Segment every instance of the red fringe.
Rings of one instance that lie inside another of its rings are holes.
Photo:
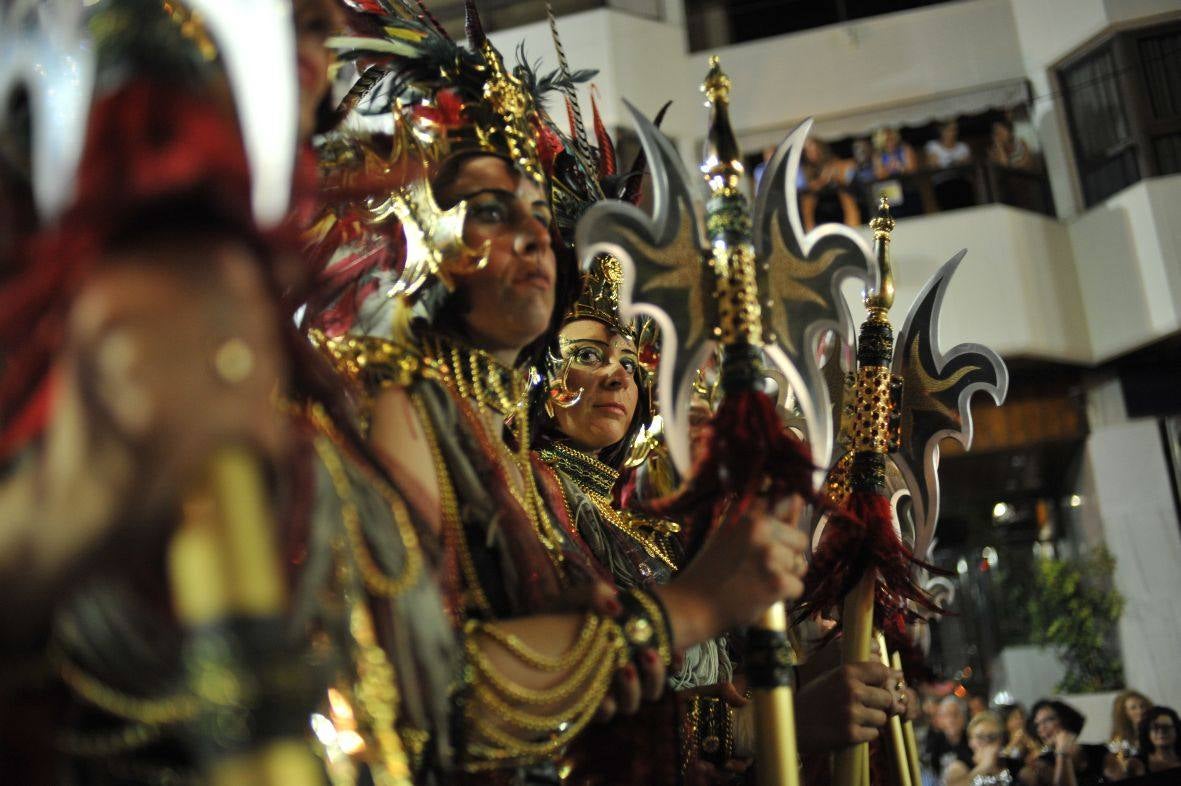
[[[814,468],[807,446],[781,423],[772,400],[762,391],[746,390],[726,395],[713,420],[708,444],[694,465],[690,479],[673,495],[648,503],[645,507],[652,514],[683,523],[682,540],[688,553],[692,556],[724,512],[741,515],[758,495],[776,499],[796,494],[813,499],[812,476]]]
[[[888,499],[874,492],[854,491],[844,509],[832,512],[805,579],[805,595],[794,612],[798,621],[816,613],[825,613],[837,607],[863,576],[872,572],[876,575],[875,604],[875,626],[885,631],[888,637],[897,640],[904,635],[905,622],[912,617],[914,606],[935,613],[943,612],[913,579],[914,566],[933,567],[917,559],[899,538],[893,526],[892,509]]]

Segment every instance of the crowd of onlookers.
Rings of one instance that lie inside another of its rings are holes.
[[[1051,699],[1038,700],[1028,712],[1021,705],[1008,705],[990,711],[981,697],[970,697],[967,702],[953,695],[940,699],[929,696],[923,701],[923,716],[917,724],[922,739],[924,786],[992,786],[996,784],[1023,784],[1027,786],[1087,786],[1176,769],[1181,784],[1181,751],[1178,747],[1178,730],[1181,720],[1172,708],[1155,705],[1141,693],[1131,690],[1120,693],[1113,702],[1110,740],[1105,744],[1084,744],[1078,740],[1086,718],[1067,703]]]
[[[1031,171],[1040,168],[1033,131],[1027,122],[1008,115],[996,117],[990,124],[991,132],[987,139],[978,138],[971,144],[960,138],[960,123],[954,119],[936,125],[936,136],[928,140],[918,152],[895,127],[881,128],[870,137],[834,145],[810,136],[805,142],[797,182],[801,220],[805,230],[811,230],[817,223],[834,220],[855,227],[867,221],[880,193],[889,197],[895,216],[916,215],[935,205],[940,210],[969,206],[978,203],[974,164],[982,162],[1010,169]],[[930,196],[920,195],[919,186],[910,176],[922,173],[930,175]],[[841,157],[833,151],[836,146],[849,149],[849,157]],[[761,166],[755,168],[756,181],[761,173]]]

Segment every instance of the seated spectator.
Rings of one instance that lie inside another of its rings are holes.
[[[869,139],[855,139],[852,144],[852,163],[848,172],[849,186],[853,192],[862,215],[871,215],[876,207],[877,194],[874,192],[873,185],[877,179],[874,170],[874,163],[873,146]]]
[[[829,211],[833,218],[839,217],[846,225],[855,226],[860,225],[860,212],[855,199],[848,185],[851,162],[836,158],[828,144],[809,137],[804,144],[799,175],[799,182],[801,217],[804,230],[809,231],[817,225],[818,207],[836,208]],[[832,220],[826,215],[822,215],[822,220]]]
[[[1127,690],[1118,694],[1113,701],[1111,726],[1112,734],[1108,744],[1109,750],[1125,763],[1139,753],[1139,726],[1145,714],[1152,706],[1152,702],[1142,694],[1133,690]]]
[[[928,142],[925,148],[927,166],[934,170],[944,170],[972,163],[972,153],[968,145],[958,138],[958,124],[954,119],[941,125],[939,137]],[[950,172],[938,171],[931,176],[932,187],[937,204],[941,210],[955,209],[975,205],[975,189],[970,173],[960,169]]]
[[[912,147],[903,141],[897,128],[887,127],[874,134],[875,153],[874,158],[874,170],[878,181],[889,181],[900,176],[912,174],[918,169],[917,157]],[[921,214],[923,212],[920,195],[913,183],[894,180],[892,183],[884,183],[875,186],[875,191],[885,191],[889,196],[894,215],[898,217]]]
[[[925,147],[927,166],[933,169],[945,169],[962,164],[970,163],[972,159],[972,154],[968,145],[958,138],[958,124],[954,119],[940,125],[938,138],[930,140]]]
[[[1027,786],[1095,786],[1100,783],[1123,779],[1125,772],[1115,756],[1109,753],[1104,745],[1079,744],[1077,737],[1085,723],[1085,716],[1066,703],[1057,700],[1041,699],[1032,708],[1032,732],[1044,743],[1045,751],[1019,773],[1019,780]]]
[[[1005,746],[1001,754],[1003,758],[1022,763],[1027,765],[1039,754],[1041,747],[1029,733],[1026,728],[1027,722],[1027,716],[1023,707],[1019,703],[1006,708],[1003,714],[1006,732],[1006,739]]]
[[[939,704],[932,730],[928,734],[925,747],[925,757],[929,764],[931,770],[941,782],[952,763],[958,761],[965,765],[967,770],[973,766],[973,753],[967,741],[966,732],[967,713],[963,703],[954,696],[948,696]]]
[[[1003,735],[1002,720],[995,714],[986,709],[973,716],[967,728],[968,743],[972,753],[972,761],[970,765],[959,760],[951,761],[944,773],[944,783],[948,786],[970,786],[976,783],[1003,783],[1005,777],[1013,778],[1013,766],[1001,757]]]
[[[989,160],[995,164],[1020,169],[1033,169],[1037,164],[1028,146],[1014,134],[1012,123],[1006,119],[994,121],[992,128],[992,136],[989,149]]]
[[[875,175],[880,180],[886,179],[893,176],[913,173],[917,170],[918,166],[913,148],[903,141],[897,128],[887,127],[875,134],[875,144],[876,150],[874,158]]]
[[[1181,753],[1178,748],[1178,729],[1181,725],[1181,720],[1173,709],[1157,705],[1146,712],[1139,726],[1139,754],[1128,762],[1128,774],[1133,776],[1181,768]]]

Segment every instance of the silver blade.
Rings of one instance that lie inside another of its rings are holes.
[[[938,475],[939,443],[947,437],[955,438],[967,449],[971,445],[973,429],[970,404],[972,395],[978,391],[986,392],[998,406],[1004,401],[1008,386],[1008,370],[1002,359],[991,349],[975,343],[960,344],[944,354],[939,345],[938,322],[944,297],[953,275],[967,252],[961,251],[943,265],[921,290],[896,338],[892,370],[902,381],[901,449],[890,455],[911,489],[915,535],[912,548],[917,557],[926,558],[933,542],[939,511],[940,492]]]
[[[625,102],[633,117],[647,159],[653,190],[653,216],[649,216],[633,205],[617,201],[600,202],[591,207],[577,225],[576,246],[584,267],[600,253],[617,257],[624,271],[619,303],[625,319],[641,315],[652,317],[661,329],[661,360],[657,374],[657,401],[667,426],[665,431],[674,465],[684,475],[691,465],[688,436],[688,412],[694,375],[713,348],[712,326],[717,322],[709,267],[702,261],[709,251],[694,200],[698,178],[690,178],[671,143],[631,104]]]
[[[296,45],[291,0],[186,0],[186,6],[200,15],[214,38],[232,87],[244,144],[252,172],[252,203],[256,220],[265,225],[277,225],[285,216],[289,203],[298,136],[298,81],[296,69]]]
[[[817,345],[825,331],[834,331],[845,356],[853,353],[856,324],[840,289],[848,278],[865,282],[875,268],[870,262],[873,253],[853,229],[839,224],[821,224],[805,235],[799,215],[796,184],[803,146],[812,121],[805,121],[782,142],[764,170],[754,208],[754,244],[761,265],[759,287],[764,304],[764,322],[768,340],[768,358],[780,366],[792,385],[798,406],[807,424],[807,437],[815,463],[826,468],[838,457],[834,455],[836,424],[838,417],[822,368]]]

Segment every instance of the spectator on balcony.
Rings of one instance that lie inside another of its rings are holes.
[[[1015,135],[1011,121],[1007,119],[1002,119],[994,122],[992,126],[992,135],[989,150],[989,159],[993,164],[1019,169],[1033,169],[1036,165],[1036,161],[1027,144]]]
[[[940,125],[938,138],[930,140],[925,147],[925,151],[928,167],[937,170],[947,169],[958,165],[970,163],[972,159],[972,153],[967,144],[958,138],[958,123],[953,119]]]
[[[874,168],[874,152],[872,144],[868,138],[855,139],[852,144],[852,162],[848,173],[849,185],[856,199],[862,215],[870,215],[876,205],[876,195],[873,186],[877,179]]]
[[[818,213],[822,219],[839,217],[842,222],[852,226],[860,225],[860,211],[849,184],[852,162],[836,158],[828,144],[812,138],[805,140],[799,176],[800,208],[804,231],[809,231],[816,226]]]
[[[1181,768],[1181,750],[1178,746],[1178,732],[1181,722],[1176,711],[1168,707],[1156,706],[1146,712],[1139,726],[1140,751],[1136,758],[1129,761],[1128,773],[1133,776],[1148,773],[1154,773]]]
[[[928,142],[925,148],[927,167],[937,172],[930,176],[934,196],[940,210],[945,210],[971,206],[975,203],[974,184],[970,172],[955,168],[972,162],[972,152],[968,145],[958,138],[958,123],[953,119],[942,124],[939,128],[939,137]]]
[[[918,168],[918,161],[914,149],[903,140],[897,128],[888,127],[879,130],[874,136],[874,168],[878,183],[874,185],[875,190],[885,194],[889,200],[895,216],[902,217],[921,214],[923,211],[920,194],[914,182],[903,177],[914,173]]]
[[[900,175],[910,174],[916,171],[918,167],[916,156],[912,147],[903,140],[897,128],[889,127],[880,130],[874,135],[875,149],[874,164],[876,177],[881,180]]]

